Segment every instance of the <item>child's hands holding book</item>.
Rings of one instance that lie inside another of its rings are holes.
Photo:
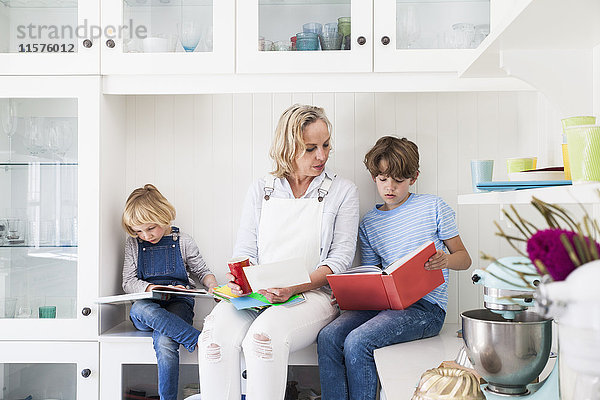
[[[436,270],[441,269],[448,268],[448,254],[441,250],[437,250],[435,254],[424,264],[425,270]]]

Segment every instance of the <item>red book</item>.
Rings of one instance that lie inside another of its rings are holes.
[[[405,256],[391,264],[383,270],[376,266],[363,266],[353,269],[347,273],[327,275],[327,279],[332,289],[340,308],[346,310],[368,310],[405,309],[439,286],[445,281],[441,270],[428,271],[424,267],[425,262],[436,253],[434,242],[429,241]]]

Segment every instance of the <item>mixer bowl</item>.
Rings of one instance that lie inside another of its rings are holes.
[[[517,314],[514,320],[506,320],[501,316],[486,309],[477,309],[461,313],[463,337],[468,356],[474,368],[488,383],[487,390],[497,393],[512,395],[522,395],[528,392],[527,385],[537,378],[545,366],[548,360],[552,341],[552,319],[548,319],[530,311],[524,311]]]

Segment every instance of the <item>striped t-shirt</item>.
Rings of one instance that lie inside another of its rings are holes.
[[[377,205],[365,215],[360,223],[359,232],[362,265],[381,265],[384,269],[390,264],[428,241],[433,241],[437,250],[447,251],[443,241],[459,235],[455,219],[455,212],[440,198],[434,195],[411,193],[407,201],[391,211],[380,211],[381,205]],[[447,310],[448,295],[447,291],[448,269],[442,269],[445,282],[423,297],[426,301],[439,305],[442,309]]]

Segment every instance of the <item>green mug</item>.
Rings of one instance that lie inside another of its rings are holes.
[[[507,159],[507,170],[509,174],[512,173],[535,169],[537,162],[537,157],[523,157],[521,158],[511,158]]]
[[[56,306],[40,306],[39,309],[39,318],[56,318]]]

